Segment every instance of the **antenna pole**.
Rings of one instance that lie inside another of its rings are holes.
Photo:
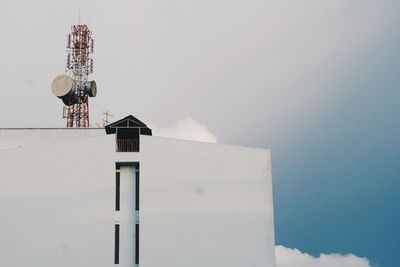
[[[92,56],[94,48],[94,41],[92,37],[92,33],[87,25],[83,24],[71,25],[71,31],[68,35],[67,44],[67,55],[66,70],[74,81],[74,85],[73,89],[74,95],[73,97],[66,106],[67,113],[66,117],[67,121],[66,127],[89,127],[89,103],[88,99],[90,91],[90,82],[88,82],[88,75],[93,72],[93,61]],[[78,24],[80,21],[80,13],[78,10]]]
[[[51,89],[54,95],[62,100],[64,104],[63,114],[63,118],[66,118],[66,127],[71,128],[89,127],[89,97],[95,97],[97,94],[97,87],[95,81],[88,81],[89,74],[93,73],[94,65],[92,55],[94,51],[94,40],[92,37],[92,32],[86,24],[72,24],[71,31],[67,36],[67,57],[66,61],[65,74],[57,76],[52,82]],[[78,19],[80,22],[80,13]],[[75,12],[74,17],[75,20]]]
[[[109,118],[114,116],[108,112],[110,111],[107,110],[105,111],[103,111],[103,127],[104,127],[109,124],[110,120],[111,119]]]

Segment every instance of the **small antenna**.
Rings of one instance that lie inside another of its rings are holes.
[[[103,125],[104,127],[109,124],[110,120],[111,119],[109,118],[114,116],[108,112],[110,111],[107,110],[105,111],[103,111]]]

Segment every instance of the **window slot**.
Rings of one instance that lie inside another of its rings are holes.
[[[139,169],[136,169],[135,176],[135,190],[136,188],[135,197],[135,210],[139,211],[139,184],[140,186],[139,181]]]
[[[116,196],[115,202],[116,200],[115,205],[115,210],[118,211],[120,210],[120,173],[118,172],[116,172],[116,187],[115,198]]]
[[[120,230],[119,227],[121,225],[117,224],[115,226],[115,249],[114,260],[114,264],[119,264],[119,235],[120,237],[119,230]]]
[[[139,224],[136,224],[135,227],[135,237],[136,235],[135,244],[135,264],[139,264]]]

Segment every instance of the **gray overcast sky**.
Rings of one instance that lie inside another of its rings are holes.
[[[161,126],[169,125],[178,119],[191,117],[206,124],[223,139],[228,137],[238,126],[248,128],[255,126],[273,128],[281,132],[290,131],[290,125],[298,120],[297,116],[312,116],[338,89],[325,86],[335,81],[338,75],[345,75],[346,68],[357,68],[359,63],[348,61],[349,57],[367,55],[382,35],[396,26],[397,10],[381,2],[363,1],[250,1],[226,0],[174,1],[42,1],[17,0],[0,2],[0,29],[2,33],[0,70],[1,74],[0,87],[6,100],[0,107],[1,116],[0,126],[7,127],[40,126],[63,126],[65,122],[61,118],[62,103],[51,94],[49,86],[55,76],[64,72],[66,37],[78,9],[81,15],[81,21],[91,24],[95,40],[95,71],[92,77],[97,81],[99,90],[98,97],[91,100],[92,122],[101,121],[101,111],[108,108],[118,118],[130,113],[146,121],[151,121]]]
[[[161,127],[169,127],[179,119],[191,118],[204,124],[217,137],[219,142],[272,148],[276,229],[277,243],[296,248],[317,255],[322,252],[356,253],[386,267],[397,266],[400,215],[399,151],[400,77],[399,73],[400,51],[400,1],[318,0],[289,1],[244,0],[145,0],[107,1],[1,0],[0,5],[0,86],[2,101],[0,108],[0,127],[63,127],[62,102],[51,95],[50,86],[52,79],[64,72],[66,37],[79,9],[82,21],[90,24],[95,41],[95,66],[93,78],[98,83],[98,96],[91,100],[91,123],[101,122],[103,110],[108,109],[118,119],[129,114]]]

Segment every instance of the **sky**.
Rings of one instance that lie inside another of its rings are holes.
[[[64,127],[61,101],[51,94],[50,83],[58,75],[64,73],[66,57],[66,37],[71,25],[79,20],[90,25],[95,40],[94,71],[92,77],[98,84],[98,95],[90,101],[91,124],[101,123],[103,110],[109,110],[115,120],[131,114],[148,123],[160,135],[271,149],[274,193],[275,231],[278,267],[305,266],[369,266],[398,267],[398,247],[400,236],[400,163],[400,120],[400,66],[400,2],[387,0],[268,1],[264,0],[180,0],[55,1],[45,0],[2,0],[0,4],[1,55],[0,74],[0,88],[3,99],[0,109],[0,127]]]

